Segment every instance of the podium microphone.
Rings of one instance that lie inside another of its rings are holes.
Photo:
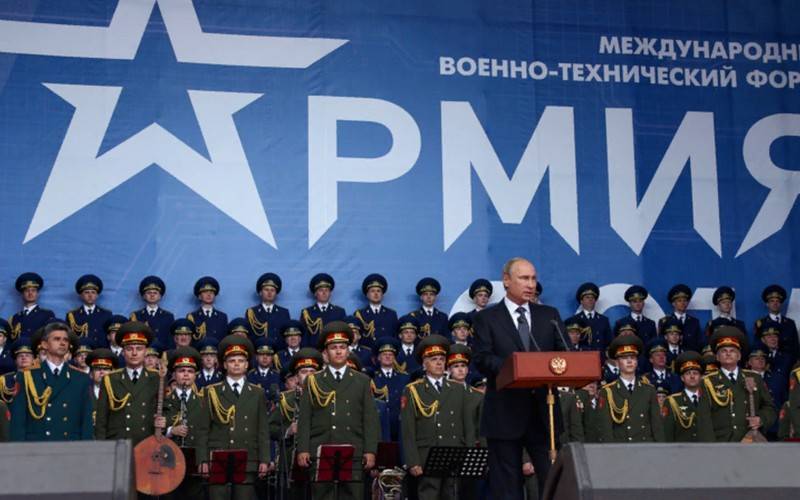
[[[563,347],[564,345],[565,350],[569,350],[569,343],[566,342],[565,337],[564,337],[560,327],[559,323],[556,319],[552,319],[551,322],[557,331],[562,341]]]

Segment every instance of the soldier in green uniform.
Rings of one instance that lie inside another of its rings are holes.
[[[800,367],[793,370],[790,374],[789,387],[789,395],[788,399],[784,404],[780,412],[780,416],[778,434],[778,438],[782,440],[789,439],[795,439],[800,437]]]
[[[569,387],[559,387],[559,402],[561,410],[564,428],[560,438],[560,443],[565,444],[571,442],[584,442],[583,416],[584,407],[584,400],[578,397],[577,391]]]
[[[218,348],[220,363],[225,367],[226,375],[223,381],[205,387],[205,406],[210,409],[206,414],[210,419],[207,443],[197,442],[196,447],[198,460],[209,460],[214,450],[247,449],[247,471],[245,484],[233,485],[213,485],[209,488],[211,499],[251,499],[254,494],[254,484],[257,477],[263,479],[272,468],[269,445],[268,410],[264,392],[260,386],[251,383],[246,380],[248,361],[254,355],[254,347],[248,338],[237,335],[228,335],[220,341]],[[207,473],[208,463],[202,466],[203,473]]]
[[[479,429],[480,420],[483,402],[483,394],[472,387],[467,383],[471,358],[471,349],[466,345],[459,343],[453,343],[450,347],[446,363],[448,374],[448,379],[456,384],[464,386],[466,401],[466,412],[473,420],[474,429]],[[459,484],[460,497],[464,499],[478,499],[479,487],[479,481],[475,479],[462,479]],[[487,446],[485,438],[479,442],[482,447]],[[476,443],[469,443],[473,447]]]
[[[114,370],[104,377],[100,390],[95,421],[95,438],[99,440],[112,439],[130,439],[134,446],[154,433],[157,396],[159,385],[159,375],[156,371],[145,368],[144,363],[146,349],[153,336],[151,329],[145,322],[130,321],[123,324],[117,332],[115,338],[118,345],[122,346],[125,368]]]
[[[57,321],[48,324],[31,338],[34,342],[45,346],[47,356],[42,364],[17,373],[16,382],[19,392],[11,405],[11,420],[10,437],[12,441],[52,441],[87,440],[92,438],[92,406],[89,377],[73,367],[66,361],[68,354],[78,346],[78,339],[67,324]]]
[[[118,367],[118,359],[110,349],[104,348],[96,348],[86,356],[86,363],[90,370],[89,375],[92,382],[92,415],[93,429],[96,419],[96,414],[103,377]]]
[[[708,398],[701,389],[701,384],[703,373],[702,356],[695,351],[684,351],[674,360],[684,386],[683,391],[668,396],[663,408],[665,438],[667,442],[711,442],[715,440],[709,407],[704,400]]]
[[[323,356],[314,348],[301,348],[290,360],[286,370],[287,380],[292,379],[292,383],[287,383],[287,389],[281,393],[277,404],[270,415],[270,434],[272,439],[279,442],[280,457],[277,462],[279,473],[286,474],[285,479],[289,479],[289,497],[293,499],[302,499],[306,484],[305,481],[299,482],[291,479],[290,470],[285,470],[288,464],[293,464],[294,453],[296,442],[298,410],[303,393],[303,385],[307,376],[320,370],[324,364]]]
[[[349,325],[342,321],[332,321],[324,326],[317,345],[326,352],[328,366],[319,372],[308,376],[305,381],[300,406],[298,425],[297,463],[302,467],[310,467],[319,446],[326,444],[349,444],[355,447],[353,462],[353,481],[339,486],[338,497],[344,499],[360,499],[363,495],[362,478],[366,477],[366,472],[374,467],[379,433],[379,419],[373,396],[369,377],[348,367],[347,360],[353,335]],[[333,484],[315,483],[312,489],[314,499],[334,499]]]
[[[424,376],[418,380],[407,385],[403,394],[401,416],[402,440],[405,464],[411,475],[417,478],[417,492],[420,500],[443,499],[451,499],[453,495],[452,480],[426,476],[424,466],[431,448],[437,446],[474,446],[476,442],[474,415],[470,414],[467,392],[454,383],[447,381],[444,376],[446,359],[451,343],[445,338],[437,334],[431,334],[422,340],[417,347],[415,354],[417,361],[423,365]]]
[[[764,381],[757,373],[739,368],[738,364],[741,358],[741,353],[747,349],[747,339],[738,328],[730,326],[719,326],[710,338],[710,343],[716,354],[720,370],[704,377],[702,387],[707,396],[706,403],[710,408],[713,428],[717,442],[740,442],[749,429],[768,429],[776,420],[776,412],[772,398]],[[750,408],[748,387],[752,390],[756,416],[749,417]]]
[[[176,383],[175,389],[164,401],[164,414],[166,429],[166,436],[173,439],[180,447],[194,449],[195,463],[197,460],[198,443],[207,443],[208,438],[209,412],[202,390],[198,390],[195,384],[197,373],[201,365],[200,353],[191,347],[177,347],[172,353],[169,359],[168,370],[172,373]],[[182,499],[189,498],[202,498],[202,483],[191,466],[196,464],[187,463],[186,476],[176,490],[170,494],[168,498]]]
[[[615,381],[605,385],[601,392],[599,403],[601,409],[599,421],[601,442],[664,442],[663,425],[654,387],[637,376],[638,357],[643,349],[643,343],[637,336],[625,335],[616,337],[611,343],[608,349],[609,356],[617,360],[620,371],[619,378]]]

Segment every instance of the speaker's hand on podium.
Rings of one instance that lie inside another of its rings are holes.
[[[297,454],[297,459],[296,457],[297,464],[301,467],[309,467],[310,465],[311,460],[310,453],[306,452],[302,452]]]
[[[375,454],[371,453],[364,453],[363,458],[363,465],[365,470],[369,470],[373,468],[375,465]]]

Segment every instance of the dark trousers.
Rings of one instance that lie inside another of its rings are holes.
[[[518,440],[488,439],[489,457],[489,485],[493,500],[523,500],[523,491],[524,483],[522,471],[522,457],[523,447],[527,450],[532,460],[538,481],[539,496],[542,495],[550,466],[550,461],[548,457],[548,447],[529,437],[524,436]]]

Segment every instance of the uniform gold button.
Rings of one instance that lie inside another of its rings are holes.
[[[439,435],[438,437],[440,440],[443,439],[443,436]]]
[[[232,433],[234,431],[234,427],[231,427],[230,430]]]
[[[67,437],[68,435],[68,433],[66,432],[64,432],[64,437]]]
[[[127,426],[125,430],[128,432],[130,431],[130,428],[128,427]]]
[[[233,444],[234,442],[234,440],[230,440],[230,443]]]
[[[441,427],[441,423],[437,423],[437,427]]]
[[[66,408],[68,407],[68,404],[67,403],[63,403],[63,407]]]
[[[45,431],[45,434],[46,436],[50,436],[51,432],[50,434],[50,431]]]
[[[336,413],[332,411],[331,414],[331,416],[335,416],[336,414]]]
[[[48,409],[49,408],[53,405],[49,403],[47,405]]]
[[[245,420],[248,418],[246,414],[244,417]]]
[[[68,417],[64,416],[66,417],[63,417],[63,421],[66,422],[68,421]]]
[[[130,414],[126,414],[126,418],[130,418]]]
[[[330,428],[332,428],[332,430],[336,430],[336,426],[334,425]]]
[[[51,421],[51,417],[46,417],[46,421]]]

